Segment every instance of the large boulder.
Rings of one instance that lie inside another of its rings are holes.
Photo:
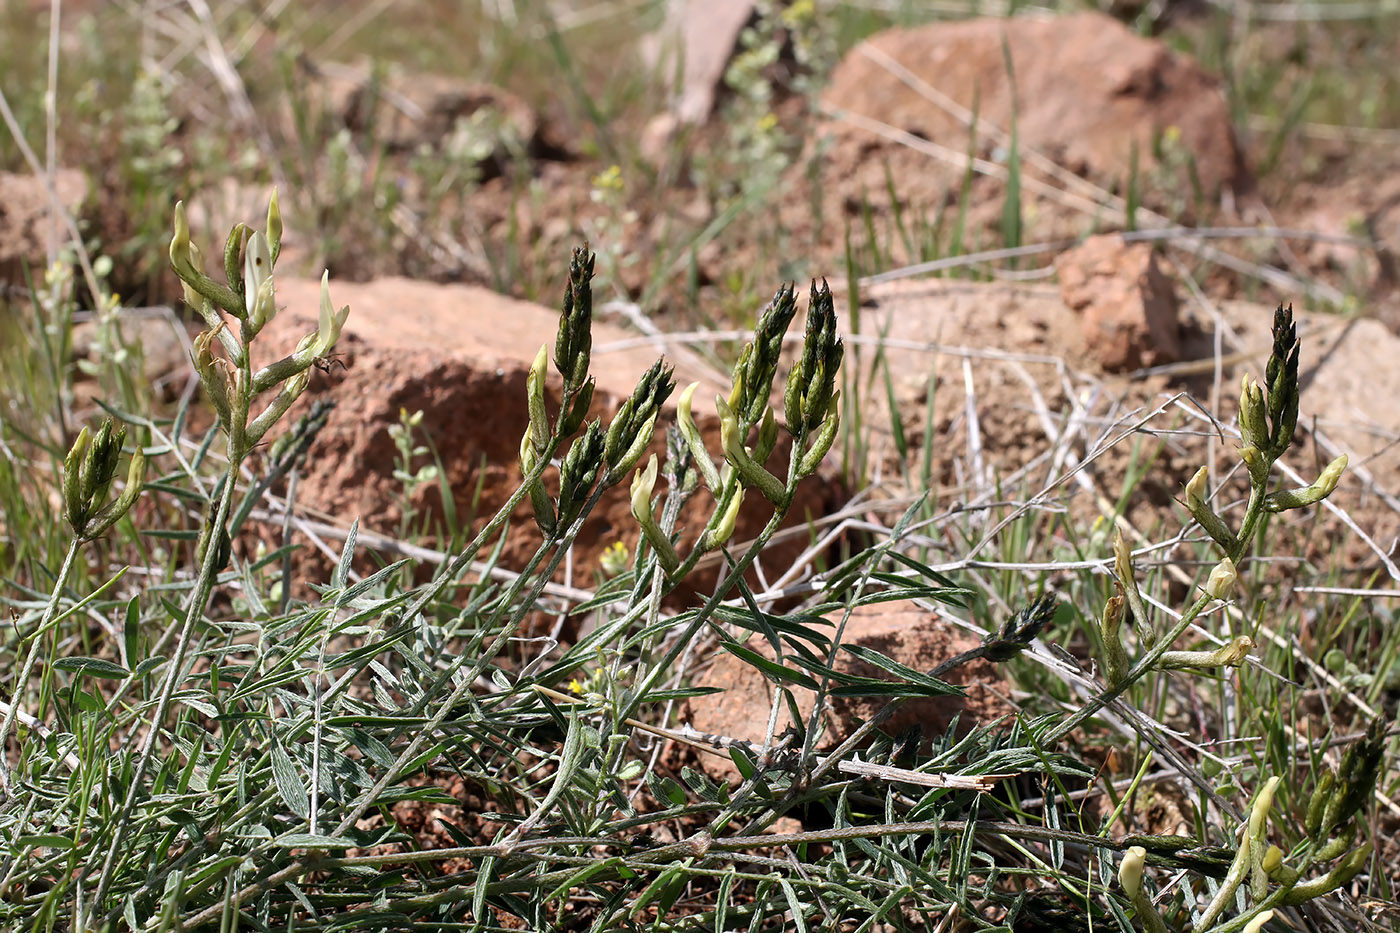
[[[1207,203],[1249,191],[1252,183],[1217,81],[1190,59],[1172,52],[1164,43],[1137,35],[1112,17],[1090,12],[1055,18],[980,19],[881,32],[852,50],[837,67],[821,102],[835,117],[833,131],[860,147],[877,141],[869,129],[842,122],[843,114],[874,121],[963,153],[968,149],[968,122],[974,111],[981,154],[1005,160],[1007,144],[995,131],[1018,130],[1019,144],[1108,189],[1124,192],[1135,165],[1140,187],[1147,188],[1159,167],[1169,172],[1176,195],[1198,188]],[[869,189],[879,191],[884,178],[872,176]],[[1191,208],[1195,199],[1188,193],[1184,206]]]

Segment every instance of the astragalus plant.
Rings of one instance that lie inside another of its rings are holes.
[[[253,507],[309,454],[322,408],[284,429],[281,422],[346,321],[323,288],[320,325],[289,357],[259,362],[259,334],[273,314],[281,222],[274,199],[264,232],[235,227],[223,250],[223,282],[208,275],[177,207],[171,261],[206,329],[193,358],[214,422],[203,437],[185,438],[188,412],[80,437],[59,481],[74,543],[47,600],[21,604],[14,623],[25,662],[12,682],[4,728],[21,750],[5,781],[0,921],[6,929],[257,930],[1000,930],[1040,922],[1212,930],[1251,927],[1350,881],[1365,868],[1356,828],[1380,767],[1382,737],[1373,732],[1316,784],[1304,829],[1286,850],[1268,823],[1276,783],[1263,782],[1244,821],[1204,827],[1208,838],[1116,835],[1070,823],[1072,792],[1096,779],[1069,742],[1108,713],[1128,716],[1133,687],[1173,669],[1205,677],[1250,649],[1238,638],[1226,652],[1192,652],[1173,644],[1206,607],[1225,596],[1265,513],[1312,504],[1332,489],[1340,465],[1306,490],[1269,492],[1269,467],[1287,446],[1297,414],[1297,350],[1289,319],[1280,315],[1266,396],[1247,384],[1243,453],[1254,490],[1237,531],[1212,511],[1200,480],[1186,489],[1192,513],[1221,549],[1220,566],[1172,629],[1156,636],[1126,546],[1116,550],[1117,593],[1100,613],[1105,681],[1079,710],[955,730],[929,744],[879,732],[904,700],[952,694],[963,664],[1009,662],[1041,645],[1062,608],[1052,592],[1027,592],[978,645],[925,672],[841,640],[829,621],[864,605],[914,600],[956,608],[974,595],[911,556],[903,541],[926,507],[916,502],[883,542],[856,550],[777,604],[754,592],[755,566],[838,435],[843,352],[831,290],[814,281],[795,356],[782,356],[799,301],[793,286],[778,289],[734,365],[730,390],[712,399],[720,436],[707,439],[696,420],[698,386],[683,389],[662,444],[655,439],[675,387],[671,369],[658,360],[610,419],[593,418],[591,254],[577,249],[570,260],[554,349],[542,348],[526,378],[519,488],[426,583],[408,587],[401,560],[359,576],[353,527],[330,578],[272,592],[264,570],[283,564],[287,549],[248,547]],[[708,689],[688,676],[687,659],[715,644],[763,672],[776,703],[767,739],[756,743],[697,733],[667,711]],[[145,482],[146,497],[185,503],[198,527],[142,529],[191,551],[185,565],[149,566],[141,586],[121,574],[83,594],[66,584],[74,553],[121,521],[156,522],[138,498],[151,464],[167,472]],[[553,585],[572,544],[607,489],[627,483],[640,543],[590,594]],[[838,696],[884,697],[884,708],[849,736],[822,736],[823,719],[799,714],[802,693],[820,705]],[[521,569],[497,567],[512,516],[527,502],[541,541]],[[663,751],[663,742],[728,759],[741,777],[727,785]],[[541,636],[532,619],[565,612],[592,622],[572,644]],[[745,501],[770,515],[754,540],[735,545],[736,518]],[[703,559],[722,568],[707,596],[685,596]],[[133,451],[122,493],[110,497],[131,429],[149,440]],[[847,651],[886,676],[858,677],[837,661]],[[1020,804],[1021,784],[1044,798],[1035,816]],[[1153,899],[1153,879],[1176,882]],[[433,834],[411,832],[430,813]],[[1136,662],[1123,635],[1136,627]]]

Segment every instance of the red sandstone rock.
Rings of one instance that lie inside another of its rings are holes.
[[[1090,237],[1081,245],[1060,255],[1056,263],[1065,305],[1078,314],[1088,353],[1107,371],[1118,372],[1178,361],[1181,355],[1177,300],[1171,283],[1159,267],[1150,243],[1129,244],[1116,234]]]
[[[1137,35],[1112,17],[1088,12],[1056,18],[982,19],[884,31],[852,50],[837,68],[821,101],[827,108],[846,111],[925,138],[961,152],[967,149],[967,124],[934,101],[941,95],[965,115],[976,108],[980,141],[990,143],[988,124],[1009,132],[1014,112],[1021,147],[1039,151],[1059,164],[1110,189],[1125,190],[1135,150],[1141,179],[1158,166],[1154,155],[1163,140],[1178,154],[1171,168],[1180,192],[1191,192],[1198,182],[1205,200],[1247,191],[1252,184],[1217,82],[1190,59],[1172,52],[1164,43]],[[875,136],[837,122],[834,131],[869,142]],[[1007,53],[1014,65],[1014,85],[1007,71]]]
[[[927,610],[900,604],[877,604],[853,610],[840,641],[873,649],[911,668],[927,672],[950,657],[976,646],[979,640]],[[696,685],[721,688],[721,692],[688,701],[688,723],[700,732],[760,743],[764,740],[774,699],[774,685],[759,669],[724,651],[716,657],[712,666],[694,677]],[[1002,683],[994,664],[979,659],[944,675],[948,682],[966,687],[967,697],[949,696],[908,700],[882,728],[891,736],[918,726],[926,738],[942,735],[959,714],[961,729],[988,722],[1012,710],[992,689]],[[827,729],[817,747],[824,750],[835,746],[885,705],[885,698],[836,698],[823,713]],[[837,670],[889,680],[891,676],[842,650],[837,657]],[[729,760],[705,755],[701,762],[712,775],[725,779],[736,773]],[[791,687],[805,725],[815,705],[815,695],[797,686]],[[771,660],[775,655],[770,643],[757,636],[746,645]],[[786,704],[780,703],[776,733],[780,733],[792,723]],[[829,620],[839,625],[841,615],[835,612]]]

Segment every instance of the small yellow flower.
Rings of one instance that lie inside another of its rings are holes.
[[[615,164],[591,178],[593,187],[601,191],[621,191],[624,186],[620,167]]]
[[[626,570],[631,558],[629,550],[626,544],[619,540],[606,548],[600,559],[601,567],[605,575],[609,577],[617,576]]]
[[[568,691],[576,695],[582,695],[584,691],[584,685],[576,678],[570,681],[568,685]]]

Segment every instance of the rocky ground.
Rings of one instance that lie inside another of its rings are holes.
[[[1365,535],[1341,535],[1360,566],[1394,569],[1397,410],[1393,362],[1400,353],[1393,251],[1400,248],[1400,172],[1357,178],[1385,162],[1384,147],[1293,139],[1266,179],[1255,176],[1258,135],[1235,123],[1218,75],[1104,13],[946,22],[880,31],[847,50],[827,77],[802,69],[803,26],[779,17],[771,55],[750,76],[765,85],[776,149],[752,141],[755,173],[772,172],[745,221],[716,225],[744,191],[712,177],[746,92],[735,76],[762,21],[749,3],[681,4],[645,50],[656,59],[679,40],[687,63],[667,109],[640,118],[633,164],[609,177],[609,154],[512,90],[391,62],[345,62],[304,53],[287,64],[301,93],[258,102],[267,143],[305,137],[310,123],[329,141],[304,178],[315,188],[347,184],[365,200],[338,206],[323,189],[283,196],[316,216],[287,211],[292,227],[281,268],[331,266],[338,299],[354,309],[335,365],[317,375],[311,396],[337,402],[299,486],[297,503],[332,538],[357,514],[367,531],[392,535],[407,508],[433,522],[451,488],[459,515],[488,514],[513,486],[525,366],[551,333],[559,257],[591,235],[615,296],[596,335],[602,404],[615,407],[658,352],[675,361],[682,380],[722,386],[724,343],[678,335],[701,323],[744,325],[767,287],[789,275],[827,274],[862,307],[842,312],[867,407],[860,463],[831,471],[794,518],[835,513],[859,481],[877,477],[876,495],[897,499],[902,485],[891,419],[917,451],[927,424],[935,435],[925,472],[949,501],[975,501],[995,479],[1096,515],[1111,501],[1128,457],[1122,437],[1160,430],[1165,452],[1127,507],[1127,520],[1148,531],[1170,522],[1179,485],[1202,463],[1229,463],[1216,423],[1229,423],[1239,374],[1260,370],[1274,301],[1324,309],[1306,316],[1308,436],[1319,460],[1346,449],[1354,458],[1346,493]],[[140,218],[120,215],[112,165],[64,168],[52,193],[34,173],[0,174],[0,270],[15,288],[44,258],[55,203],[104,244],[118,245]],[[189,202],[198,238],[260,213],[264,187],[235,172],[177,192]],[[403,500],[389,428],[405,412],[422,411],[446,479]],[[179,386],[184,353],[178,306],[174,316],[136,312],[153,377]],[[636,539],[620,495],[578,543],[572,574],[587,581],[608,544]],[[310,324],[317,282],[282,276],[274,343],[289,348]],[[207,116],[171,97],[161,144],[186,160]],[[155,264],[113,282],[153,303],[173,296],[173,280]],[[70,23],[112,23],[120,13],[66,8]],[[508,566],[535,546],[523,533],[504,557]],[[1183,14],[1171,27],[1188,33],[1208,26]],[[251,54],[276,46],[277,30],[266,28]],[[270,180],[289,183],[287,164],[272,164]],[[963,278],[921,278],[921,265]],[[493,292],[543,297],[545,308]],[[756,511],[739,531],[762,525]]]
[[[458,516],[489,515],[515,486],[526,369],[541,343],[552,340],[564,258],[579,239],[592,239],[609,292],[593,337],[600,406],[614,410],[659,352],[676,364],[678,381],[720,390],[735,339],[709,334],[749,326],[766,292],[786,278],[829,277],[840,297],[851,385],[865,427],[793,511],[796,528],[827,515],[894,521],[888,513],[926,482],[945,508],[978,509],[998,499],[1114,523],[1141,541],[1169,539],[1181,526],[1180,487],[1203,463],[1229,488],[1239,379],[1263,369],[1273,306],[1290,301],[1299,309],[1306,369],[1299,445],[1289,463],[1305,484],[1337,452],[1351,455],[1351,470],[1322,520],[1283,531],[1303,561],[1341,553],[1342,584],[1399,582],[1400,360],[1400,166],[1389,136],[1309,131],[1281,139],[1240,122],[1216,76],[1168,42],[1212,27],[1184,6],[1156,39],[1103,12],[956,21],[879,31],[841,51],[829,74],[813,73],[804,57],[804,27],[778,17],[773,55],[750,66],[772,121],[736,137],[746,95],[722,80],[749,52],[740,34],[756,15],[749,3],[678,4],[679,42],[690,52],[667,105],[631,115],[624,149],[603,129],[567,125],[525,93],[403,64],[339,59],[338,50],[284,57],[300,96],[283,99],[255,86],[210,91],[206,72],[189,65],[193,90],[164,99],[171,115],[161,142],[187,160],[230,99],[257,104],[248,151],[281,156],[252,171],[193,178],[177,192],[152,191],[158,216],[184,197],[202,240],[260,214],[267,181],[281,184],[290,236],[278,283],[279,315],[267,344],[287,349],[314,324],[319,268],[330,267],[336,302],[352,306],[336,364],[317,374],[306,399],[336,402],[296,488],[305,542],[342,537],[354,516],[391,551],[406,508],[438,530],[447,488]],[[157,259],[112,273],[111,283],[146,307],[145,357],[176,395],[187,378],[184,321],[173,276],[161,271],[159,239],[117,193],[130,178],[103,157],[121,144],[110,140],[56,175],[56,191],[28,170],[0,174],[0,276],[15,290],[43,263],[56,205],[108,252],[138,244]],[[690,704],[688,717],[700,731],[762,740],[772,693],[757,670],[723,655],[696,672],[726,693]],[[934,616],[907,619],[872,613],[851,618],[846,637],[926,670],[973,637]],[[558,585],[590,587],[606,547],[638,537],[621,494],[601,507]],[[419,410],[446,478],[404,499],[390,426]],[[908,709],[912,722],[985,721],[1015,710],[1020,697],[991,667],[967,673],[978,689],[956,708]],[[282,52],[276,27],[263,28],[245,50],[249,61]],[[770,575],[812,555],[803,532],[764,571]],[[963,542],[943,541],[951,570],[983,558]],[[536,543],[522,531],[501,564],[517,567]],[[1118,502],[1146,443],[1156,459]],[[123,14],[101,5],[65,14],[108,22]],[[766,517],[759,509],[741,519],[739,537],[755,533]],[[325,140],[297,169],[295,140]],[[837,735],[862,707],[831,709]]]

